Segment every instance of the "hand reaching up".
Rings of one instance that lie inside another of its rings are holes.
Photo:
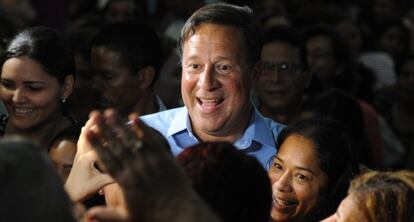
[[[86,137],[87,134],[94,128],[97,121],[96,116],[92,116],[88,121],[83,128],[77,144],[77,152],[74,159],[73,166],[67,180],[65,184],[65,189],[69,195],[73,202],[80,202],[84,200],[94,194],[100,189],[107,184],[114,183],[114,180],[110,176],[99,171],[96,167],[96,162],[98,161],[98,157],[95,150],[93,150],[91,145]]]
[[[148,221],[154,222],[161,221],[178,221],[182,222],[191,221],[218,221],[214,214],[194,192],[188,183],[183,172],[169,152],[168,144],[162,136],[155,130],[147,126],[138,119],[137,115],[130,116],[130,124],[126,125],[117,115],[113,110],[107,110],[104,114],[98,113],[93,113],[90,118],[95,120],[95,126],[86,135],[89,142],[98,154],[105,171],[109,172],[122,188],[124,192],[131,220],[143,222]]]

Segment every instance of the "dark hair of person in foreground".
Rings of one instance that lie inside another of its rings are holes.
[[[0,221],[29,222],[75,222],[72,212],[72,204],[63,188],[62,183],[45,152],[40,147],[20,138],[2,138],[0,142],[0,195],[2,199],[0,203]]]
[[[261,222],[265,222],[269,220],[269,215],[271,204],[271,191],[270,182],[266,171],[255,158],[246,154],[239,150],[229,143],[225,142],[208,142],[195,145],[186,149],[176,157],[183,168],[193,187],[196,191],[221,218],[225,222],[235,221],[242,222],[254,221]]]

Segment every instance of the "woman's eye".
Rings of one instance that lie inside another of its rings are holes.
[[[297,174],[296,177],[297,178],[300,180],[308,180],[308,177],[304,176],[306,175],[301,174]]]
[[[38,91],[42,90],[42,87],[36,86],[28,86],[28,89],[32,91]]]
[[[274,163],[274,167],[277,169],[281,170],[284,168],[278,163]]]

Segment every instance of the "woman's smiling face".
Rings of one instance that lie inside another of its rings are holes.
[[[14,128],[22,130],[32,129],[46,122],[60,110],[60,102],[63,95],[63,90],[57,79],[45,72],[42,66],[37,61],[26,56],[25,56],[8,59],[3,65],[1,73],[0,98],[5,104],[10,116],[9,123],[11,123]]]
[[[319,165],[319,159],[317,153],[314,148],[314,145],[312,141],[302,136],[296,134],[292,134],[282,143],[278,152],[269,171],[269,175],[272,183],[273,201],[273,206],[271,212],[271,218],[275,221],[292,221],[299,220],[313,211],[317,205],[322,195],[321,193],[328,181],[327,175],[322,171]]]

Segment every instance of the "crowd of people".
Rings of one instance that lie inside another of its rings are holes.
[[[414,99],[414,5],[408,1],[375,0],[330,2],[326,1],[185,1],[178,4],[173,1],[99,0],[61,2],[60,6],[68,10],[53,22],[41,19],[45,8],[27,1],[0,3],[3,13],[0,17],[1,57],[0,106],[0,173],[2,203],[0,221],[99,221],[103,222],[220,221],[290,222],[305,221],[414,221]],[[12,18],[14,14],[25,14],[18,19]]]

